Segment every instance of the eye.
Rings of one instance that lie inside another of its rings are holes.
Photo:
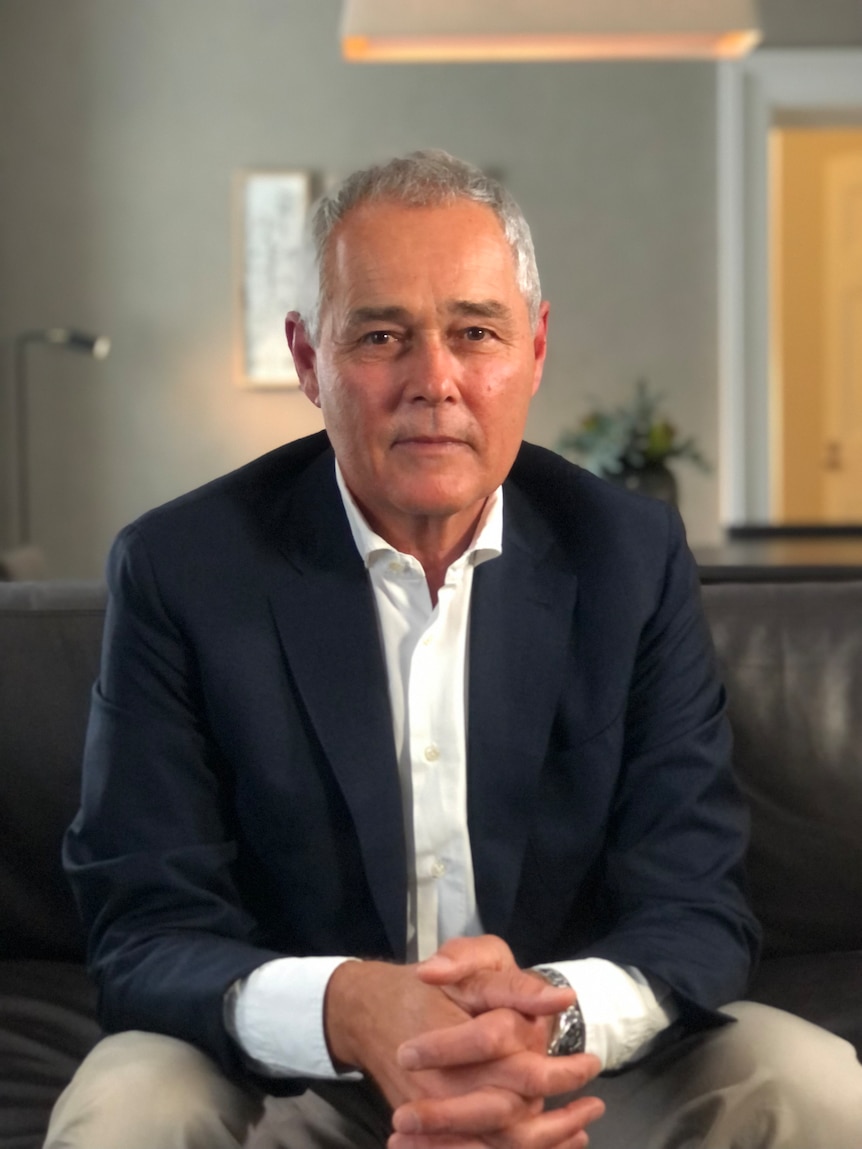
[[[465,327],[461,334],[462,338],[473,344],[484,344],[493,339],[497,338],[497,334],[489,327],[471,326],[473,327]]]
[[[393,333],[385,330],[376,330],[364,334],[361,338],[362,343],[374,346],[384,346],[393,341]]]

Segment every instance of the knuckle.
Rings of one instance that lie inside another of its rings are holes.
[[[524,1101],[517,1093],[510,1091],[500,1091],[499,1095],[506,1099],[501,1107],[505,1118],[504,1124],[509,1126],[520,1120],[526,1116],[526,1109]]]
[[[481,1052],[489,1057],[497,1058],[503,1056],[510,1050],[512,1041],[512,1021],[505,1010],[495,1010],[482,1015],[478,1029],[481,1042]]]
[[[526,1054],[520,1061],[521,1065],[522,1087],[522,1092],[534,1096],[546,1094],[549,1082],[546,1061],[546,1057],[536,1054]]]
[[[505,1009],[499,1011],[500,1027],[500,1035],[509,1041],[518,1038],[520,1017],[514,1011]]]
[[[532,1123],[524,1122],[503,1131],[494,1140],[494,1149],[536,1149],[541,1143],[532,1127]]]
[[[516,1092],[528,1106],[532,1106],[537,1099],[541,1099],[550,1094],[548,1076],[541,1056],[529,1053],[518,1053],[506,1056],[497,1063],[501,1082],[508,1088]]]

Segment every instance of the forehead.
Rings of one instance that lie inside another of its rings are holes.
[[[467,200],[457,200],[447,205],[413,206],[387,201],[360,204],[342,219],[332,233],[324,267],[327,302],[337,310],[372,303],[409,303],[411,298],[489,299],[519,296],[514,257],[499,220],[490,207]]]

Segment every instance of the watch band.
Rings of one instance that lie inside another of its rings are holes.
[[[558,1015],[547,1048],[547,1055],[552,1056],[562,1056],[584,1052],[586,1041],[585,1023],[580,1006],[576,1000],[573,1005]],[[567,978],[555,969],[548,967],[533,967],[533,971],[538,974],[550,984],[557,987],[572,988]]]

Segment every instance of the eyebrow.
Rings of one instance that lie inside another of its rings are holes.
[[[409,312],[404,308],[395,305],[375,307],[371,306],[364,306],[353,309],[349,314],[349,324],[363,324],[369,322],[391,322],[405,324],[409,322]]]
[[[488,319],[507,320],[511,318],[511,309],[501,302],[493,299],[487,299],[478,301],[466,300],[455,300],[449,306],[449,310],[459,316],[475,316]]]
[[[504,304],[494,299],[478,300],[449,300],[445,308],[449,313],[462,317],[474,317],[497,320],[507,320],[511,318],[511,309]],[[395,305],[389,306],[362,306],[350,311],[349,322],[357,325],[372,322],[389,322],[408,325],[412,318],[411,313],[405,308]]]

